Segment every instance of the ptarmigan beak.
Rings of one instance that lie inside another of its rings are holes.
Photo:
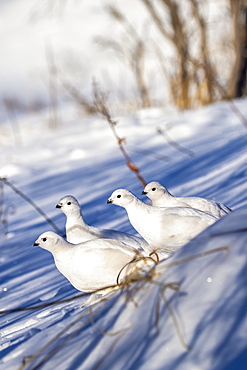
[[[109,198],[107,201],[107,204],[110,203],[114,202],[112,200],[112,199]]]
[[[55,208],[62,208],[62,205],[58,204],[57,204]]]
[[[35,246],[39,246],[39,243],[37,241],[32,245]]]
[[[148,192],[142,191],[142,195],[146,195],[147,193]]]

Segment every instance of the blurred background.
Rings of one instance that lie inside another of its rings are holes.
[[[192,108],[218,101],[246,95],[247,0],[117,0],[83,0],[0,0],[0,7],[0,82],[1,117],[14,111],[37,111],[49,106],[52,113],[51,125],[55,126],[60,105],[71,100],[87,115],[95,112],[92,95],[92,80],[96,79],[109,95],[113,109],[129,111],[149,107],[162,107],[171,104],[180,109]]]

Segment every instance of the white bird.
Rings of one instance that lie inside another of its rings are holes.
[[[120,242],[109,239],[96,239],[81,243],[76,245],[69,243],[60,236],[52,231],[48,231],[40,235],[33,245],[35,245],[47,250],[53,255],[55,264],[57,268],[70,282],[76,289],[85,292],[92,292],[96,290],[101,290],[107,287],[118,284],[118,277],[121,276],[120,282],[128,274],[133,272],[134,264],[127,265],[137,257],[137,252]],[[106,288],[106,293],[110,290]]]
[[[160,208],[145,204],[133,194],[127,190],[123,189],[119,189],[114,191],[106,203],[112,203],[120,206],[126,209],[130,222],[132,225],[145,240],[155,249],[162,248],[169,251],[173,251],[186,243],[216,221],[217,218],[204,212],[187,207],[168,207]]]
[[[215,201],[202,198],[198,197],[175,197],[162,185],[158,182],[154,181],[147,184],[144,189],[142,193],[148,197],[152,201],[152,205],[158,207],[189,207],[200,210],[218,217],[221,217],[233,211],[226,206],[220,203],[215,202]]]
[[[145,251],[149,254],[150,253],[148,245],[141,237],[136,236],[132,235],[119,231],[115,230],[101,229],[88,225],[85,221],[82,214],[81,210],[80,205],[76,198],[70,195],[67,195],[60,199],[59,203],[55,206],[58,208],[66,215],[66,238],[68,242],[75,244],[81,243],[90,240],[101,238],[112,239],[120,241],[125,243],[132,247],[141,251]]]

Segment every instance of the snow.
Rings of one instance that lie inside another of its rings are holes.
[[[99,368],[203,369],[244,368],[244,357],[246,353],[246,277],[246,215],[246,151],[247,143],[246,130],[227,104],[223,102],[193,111],[177,112],[172,115],[164,109],[139,111],[135,114],[116,117],[118,123],[116,127],[120,136],[126,137],[126,148],[147,182],[156,180],[168,187],[172,193],[180,196],[193,195],[214,199],[231,207],[234,211],[206,230],[200,237],[183,247],[170,258],[156,266],[157,273],[153,280],[134,284],[129,288],[133,298],[133,302],[126,292],[115,291],[107,302],[96,305],[91,316],[87,308],[80,308],[87,298],[72,298],[80,295],[55,268],[52,258],[48,252],[32,246],[38,235],[53,228],[29,203],[4,183],[2,207],[14,206],[14,213],[8,215],[8,234],[2,234],[0,248],[1,274],[1,311],[22,307],[33,307],[33,309],[0,315],[1,368],[15,369],[21,366],[22,358],[34,354],[60,333],[62,339],[56,339],[24,368],[31,369],[48,356],[41,368],[82,369],[96,368],[97,362],[107,354]],[[8,181],[36,203],[64,233],[65,217],[55,207],[60,198],[67,194],[73,194],[81,203],[84,216],[88,223],[100,228],[109,228],[136,234],[121,207],[111,207],[106,202],[112,191],[120,187],[127,188],[146,202],[146,198],[140,195],[143,189],[133,173],[128,169],[109,128],[103,118],[97,116],[80,118],[71,106],[63,106],[64,123],[55,130],[48,129],[46,120],[41,119],[37,125],[37,114],[19,117],[23,143],[22,147],[16,148],[10,130],[7,139],[1,146],[1,171],[5,171]],[[181,145],[193,151],[195,155],[191,157],[175,149],[156,133],[157,127],[165,128],[168,120],[172,123],[168,134]],[[36,305],[44,304],[71,297],[72,301],[34,309]],[[247,115],[246,98],[235,102],[243,114]],[[168,284],[165,293],[172,309],[172,315],[161,296],[161,289]],[[150,152],[169,157],[169,161],[157,159]],[[179,283],[179,291],[169,288],[169,283]],[[8,122],[2,122],[1,129],[7,133]],[[83,153],[83,157],[75,156],[70,153]],[[189,134],[185,135],[184,127],[188,127]],[[54,347],[56,353],[48,357]],[[192,347],[188,352],[185,345]]]
[[[41,233],[54,228],[28,201],[25,196],[41,208],[63,234],[65,229],[65,216],[55,207],[61,197],[71,193],[80,201],[86,222],[98,228],[114,229],[136,235],[123,209],[106,204],[107,199],[115,189],[126,188],[146,202],[147,198],[141,195],[143,188],[133,172],[129,170],[106,121],[100,116],[85,116],[72,102],[64,101],[59,106],[59,125],[53,131],[49,126],[49,108],[38,111],[16,110],[16,120],[9,121],[4,108],[0,106],[0,177],[6,177],[8,182],[0,182],[0,370],[32,369],[59,370],[89,369],[214,370],[245,370],[247,361],[247,295],[246,291],[247,269],[246,249],[247,241],[247,206],[246,189],[247,167],[247,130],[226,101],[193,110],[179,111],[172,107],[153,108],[121,113],[114,116],[118,123],[116,127],[119,136],[126,139],[126,149],[146,182],[158,181],[176,196],[200,196],[220,202],[232,208],[233,212],[219,220],[194,240],[180,249],[170,258],[159,263],[152,278],[132,284],[124,289],[113,291],[106,301],[97,304],[92,309],[81,306],[89,297],[76,290],[58,271],[49,252],[33,246],[34,242]],[[44,49],[44,36],[50,33],[56,56],[71,55],[76,61],[76,53],[67,46],[71,39],[83,56],[77,62],[87,67],[80,76],[87,91],[91,81],[91,73],[107,70],[120,83],[125,80],[124,88],[129,89],[128,81],[107,53],[101,59],[90,41],[103,24],[107,35],[113,32],[98,2],[94,1],[87,7],[66,2],[68,11],[57,12],[52,6],[48,9],[38,1],[35,8],[31,0],[13,1],[1,2],[1,49],[6,52],[0,62],[1,94],[28,100],[37,96],[47,96],[44,77],[47,71]],[[233,101],[243,115],[247,118],[247,98]],[[72,36],[81,31],[76,21],[82,16],[88,21],[80,24],[86,31],[79,40]],[[173,147],[171,140],[194,153],[190,155]],[[159,133],[158,129],[164,130],[169,137],[170,143]],[[37,16],[38,22],[28,23],[30,14]],[[146,12],[133,2],[136,12]],[[131,14],[131,6],[129,1],[126,7]]]

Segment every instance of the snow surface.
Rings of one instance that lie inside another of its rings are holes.
[[[246,247],[247,243],[246,212],[247,142],[246,130],[228,104],[223,102],[192,111],[178,112],[171,109],[149,109],[116,118],[118,134],[126,139],[126,149],[147,183],[156,180],[165,185],[174,194],[179,196],[194,195],[216,200],[230,206],[235,212],[224,217],[189,244],[183,247],[170,258],[160,263],[152,280],[136,283],[123,292],[115,291],[108,301],[95,305],[92,312],[81,306],[88,297],[75,298],[79,294],[56,269],[50,253],[32,245],[39,235],[52,227],[29,203],[5,184],[0,202],[5,213],[10,206],[14,212],[8,215],[8,232],[5,236],[2,223],[0,247],[1,279],[0,287],[1,311],[24,307],[34,308],[0,315],[0,369],[18,369],[26,358],[25,369],[158,369],[246,369],[247,294],[246,290],[247,270]],[[123,209],[105,204],[110,194],[117,188],[127,188],[142,199],[146,199],[141,193],[143,188],[133,173],[128,169],[109,128],[104,119],[97,116],[81,117],[72,105],[64,105],[62,112],[63,122],[56,130],[49,130],[46,118],[49,112],[18,116],[22,145],[16,146],[8,120],[1,123],[1,153],[0,174],[36,203],[64,233],[65,217],[54,207],[63,195],[72,194],[80,201],[86,221],[98,227],[115,229],[135,234]],[[170,137],[182,146],[194,152],[193,157],[175,149],[157,132],[157,128],[166,129]],[[247,99],[234,102],[247,117]],[[33,307],[70,297],[71,301],[38,308]]]
[[[38,236],[53,227],[29,202],[11,188],[11,184],[34,202],[57,226],[64,234],[65,218],[55,206],[61,197],[70,193],[80,201],[86,222],[100,228],[115,229],[136,235],[123,209],[105,203],[116,188],[126,188],[143,200],[148,201],[142,194],[143,187],[127,167],[107,123],[99,116],[85,117],[72,103],[63,101],[58,107],[59,124],[56,130],[49,129],[49,111],[45,108],[38,112],[19,109],[8,119],[4,106],[0,105],[0,177],[7,177],[9,184],[0,182],[0,313],[9,310],[13,312],[0,314],[0,370],[33,369],[54,370],[123,369],[164,370],[245,370],[247,361],[247,294],[246,225],[247,131],[228,103],[224,102],[192,111],[179,112],[171,107],[146,109],[116,117],[118,135],[126,139],[126,149],[147,183],[155,180],[165,185],[176,196],[199,196],[221,202],[235,211],[220,220],[193,241],[159,264],[152,279],[133,284],[126,290],[113,292],[107,301],[96,305],[92,310],[80,307],[89,298],[80,294],[56,269],[51,254],[32,245]],[[86,2],[57,2],[25,0],[0,1],[0,45],[2,52],[0,63],[1,98],[11,97],[28,107],[36,101],[43,104],[49,102],[48,86],[49,76],[46,55],[47,48],[52,47],[56,64],[90,97],[92,75],[96,76],[110,92],[117,88],[122,95],[133,93],[133,77],[112,51],[100,51],[93,41],[97,35],[122,37],[121,29],[110,21],[103,10],[104,2],[97,0]],[[141,36],[147,13],[139,1],[124,1],[124,9],[130,17],[134,16],[136,28]],[[147,66],[153,97],[160,101],[166,94],[162,79],[149,56]],[[247,118],[247,99],[234,101],[242,113]],[[170,145],[159,132],[160,128],[170,137]],[[147,37],[156,37],[151,26]],[[171,140],[175,140],[181,147],[177,151]],[[168,60],[170,51],[169,47],[165,50]]]

